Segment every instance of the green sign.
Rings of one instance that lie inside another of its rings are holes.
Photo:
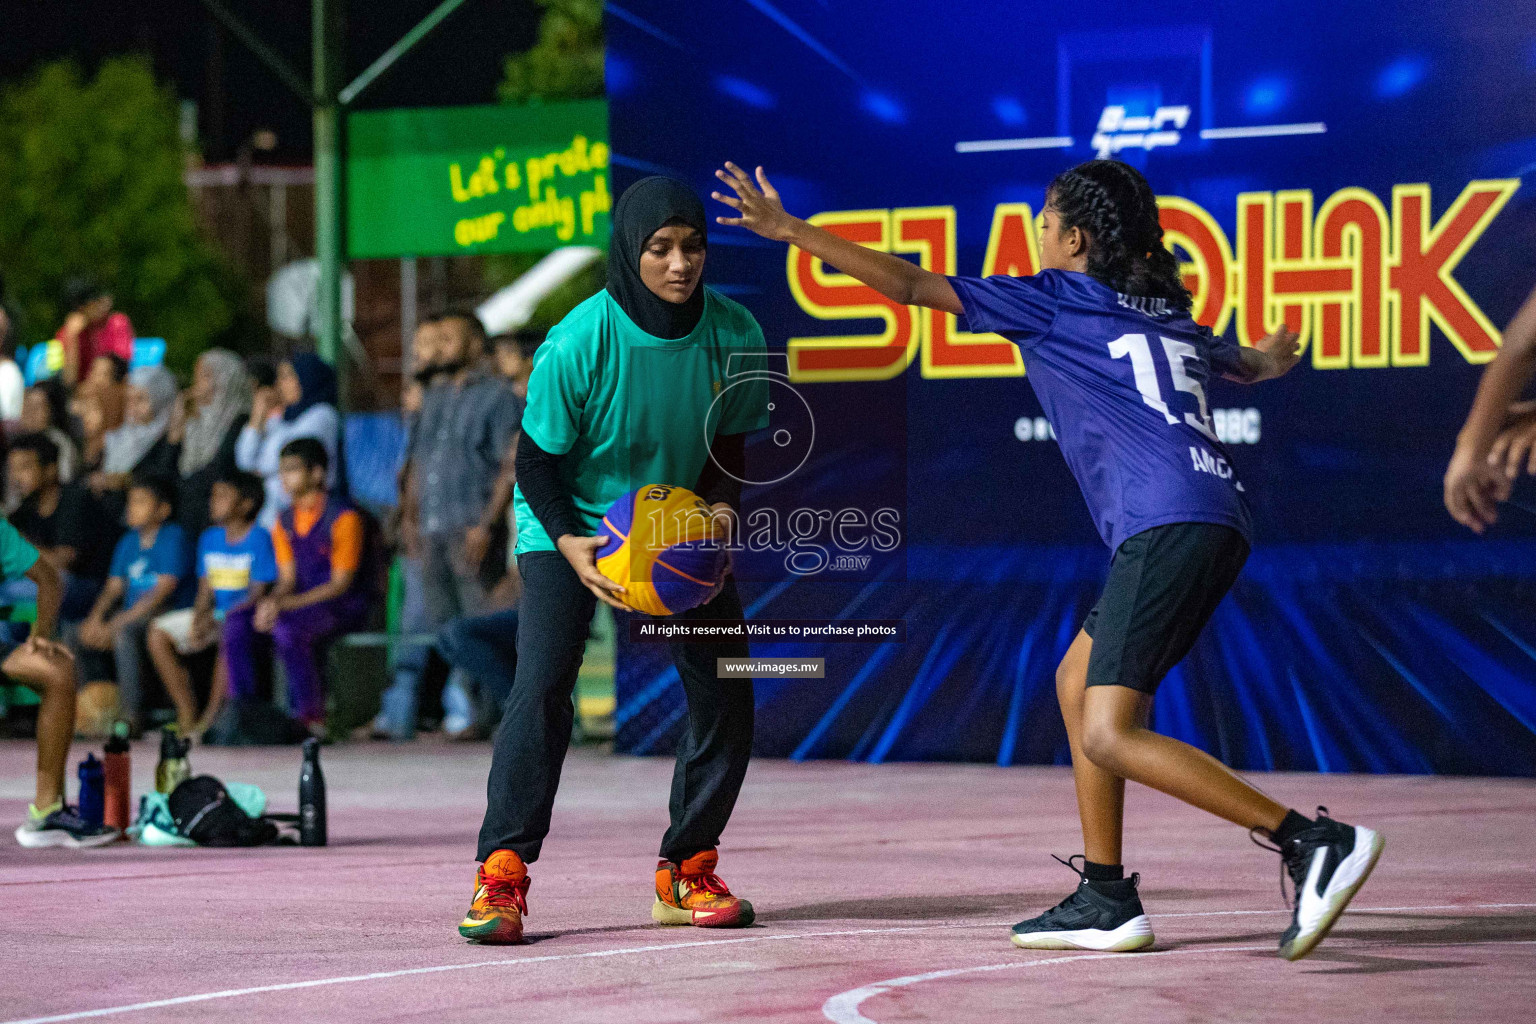
[[[606,100],[588,100],[528,106],[488,106],[406,109],[354,113],[349,116],[347,177],[348,255],[352,258],[449,255],[549,250],[574,243],[607,247],[611,203]]]

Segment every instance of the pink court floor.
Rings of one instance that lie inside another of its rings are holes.
[[[659,928],[648,919],[655,850],[664,827],[669,762],[575,750],[567,764],[551,837],[533,871],[528,946],[469,946],[454,931],[470,896],[488,746],[339,746],[325,750],[332,844],[327,849],[22,851],[8,835],[30,795],[31,747],[0,743],[0,760],[0,1021],[335,1022],[489,1020],[528,1022],[916,1022],[1265,1021],[1530,1022],[1536,991],[1536,783],[1515,780],[1277,775],[1258,780],[1281,800],[1376,826],[1388,837],[1385,858],[1333,935],[1309,960],[1288,965],[1273,952],[1285,921],[1275,856],[1252,846],[1243,833],[1144,790],[1129,795],[1129,854],[1158,937],[1154,951],[1132,954],[1045,953],[1010,947],[1008,925],[1055,903],[1076,880],[1047,855],[1079,851],[1070,777],[1064,770],[945,765],[755,764],[722,849],[721,875],[758,907],[758,925],[741,932]],[[294,809],[297,752],[195,750],[194,769],[264,786],[276,812]],[[136,792],[151,784],[154,750],[134,748]]]

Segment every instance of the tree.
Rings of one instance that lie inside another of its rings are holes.
[[[170,365],[185,370],[197,354],[230,330],[243,299],[237,275],[199,231],[182,175],[186,163],[173,96],[156,83],[147,57],[118,57],[106,60],[90,80],[72,60],[47,64],[23,83],[0,90],[0,263],[11,299],[21,310],[22,341],[36,342],[51,336],[67,311],[61,308],[63,287],[71,277],[88,276],[109,288],[141,334],[166,337]]]
[[[535,103],[543,101],[596,98],[604,95],[604,41],[601,0],[537,0],[545,9],[536,42],[530,49],[505,59],[503,81],[497,92],[504,103]],[[605,286],[606,266],[600,259],[564,283],[541,302],[527,325],[530,329],[548,329],[564,317],[572,308]],[[513,281],[543,257],[543,253],[518,253],[486,257],[483,274],[487,288],[493,290]]]
[[[549,100],[595,98],[604,95],[604,44],[601,0],[537,0],[546,10],[541,20],[537,42],[528,51],[505,58],[503,82],[497,91],[502,102],[521,103]]]

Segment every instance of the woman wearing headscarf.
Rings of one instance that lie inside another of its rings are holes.
[[[240,358],[226,349],[212,349],[203,353],[196,362],[191,386],[186,394],[192,408],[183,422],[172,424],[171,437],[181,443],[178,467],[180,478],[178,518],[187,537],[195,541],[209,523],[209,501],[214,483],[236,468],[235,448],[252,404],[250,379]]]
[[[650,176],[627,189],[615,206],[607,288],[579,305],[555,328],[535,354],[516,462],[517,558],[524,589],[519,611],[516,674],[495,739],[486,817],[480,833],[476,895],[459,932],[477,942],[520,942],[528,885],[527,867],[540,853],[572,727],[571,697],[596,601],[627,611],[614,597],[622,590],[596,570],[597,528],[610,503],[641,485],[664,482],[690,487],[709,501],[723,530],[739,505],[744,434],[768,425],[766,381],[740,382],[720,398],[732,356],[764,352],[763,332],[746,309],[702,284],[708,234],[702,202],[684,182]],[[661,843],[652,918],[661,923],[719,927],[748,926],[754,917],[750,904],[734,896],[715,872],[718,842],[736,801],[751,752],[753,709],[752,682],[716,679],[716,658],[748,656],[745,641],[675,645],[672,649],[689,712],[673,776],[670,826]],[[728,577],[717,597],[680,617],[740,623],[744,615],[733,579]]]
[[[129,373],[123,425],[105,434],[101,467],[89,477],[89,485],[102,504],[107,522],[120,523],[126,506],[126,490],[134,474],[176,476],[178,461],[178,447],[167,436],[179,394],[175,379],[163,366],[147,366]]]
[[[279,366],[275,387],[256,390],[248,423],[241,431],[236,444],[236,461],[239,468],[263,477],[267,497],[258,522],[269,530],[289,503],[279,475],[280,452],[287,443],[303,436],[318,439],[329,454],[328,487],[334,488],[337,479],[340,418],[337,408],[337,379],[334,369],[312,353],[298,353]]]

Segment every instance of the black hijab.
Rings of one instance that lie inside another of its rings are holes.
[[[677,305],[658,296],[647,287],[640,276],[640,257],[650,236],[670,222],[679,222],[695,229],[707,242],[706,219],[703,203],[688,185],[670,177],[652,176],[636,181],[620,195],[612,214],[613,236],[609,260],[607,290],[636,326],[652,336],[676,340],[692,332],[703,314],[705,298],[702,280],[687,301]]]

